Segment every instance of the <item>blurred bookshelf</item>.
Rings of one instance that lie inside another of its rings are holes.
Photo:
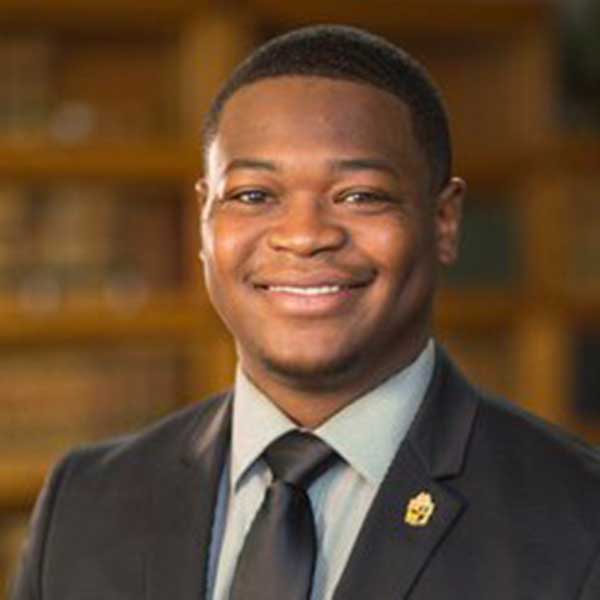
[[[69,448],[141,429],[179,407],[227,386],[234,364],[232,346],[209,305],[202,286],[198,250],[198,218],[193,185],[202,170],[202,154],[199,125],[204,108],[220,82],[243,55],[252,32],[208,2],[54,2],[5,2],[0,9],[0,194],[0,544],[0,597],[5,589],[27,527],[28,514],[51,465]]]
[[[578,58],[586,53],[573,37],[572,22],[541,0],[486,2],[409,1],[392,10],[388,2],[255,0],[224,3],[184,0],[79,1],[5,0],[0,13],[0,177],[0,525],[0,591],[11,570],[33,501],[52,462],[70,447],[139,429],[174,409],[226,386],[235,368],[233,345],[210,307],[201,283],[194,184],[203,166],[199,135],[202,116],[217,88],[248,49],[275,34],[312,22],[342,22],[370,28],[398,42],[424,62],[444,90],[457,150],[455,171],[469,182],[461,263],[444,275],[436,309],[437,334],[472,380],[599,444],[600,440],[600,223],[600,142],[593,102],[584,99],[600,75],[581,71]]]

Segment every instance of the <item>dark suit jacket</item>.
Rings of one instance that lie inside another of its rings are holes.
[[[431,386],[406,439],[401,445],[362,528],[336,592],[334,600],[573,600],[600,600],[600,467],[592,451],[508,404],[482,395],[467,383],[440,350]],[[29,545],[13,596],[19,600],[197,600],[205,598],[207,562],[218,483],[229,438],[231,396],[226,394],[180,412],[141,434],[74,452],[55,468],[36,507]],[[432,495],[436,508],[427,526],[414,528],[403,521],[408,501],[424,490]]]

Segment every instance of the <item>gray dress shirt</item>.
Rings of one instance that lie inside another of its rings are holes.
[[[430,339],[423,351],[413,363],[349,405],[312,432],[337,451],[344,460],[327,472],[310,487],[309,494],[315,517],[319,548],[314,577],[312,600],[327,600],[331,599],[365,517],[391,462],[421,403],[432,375],[435,359],[434,341]],[[271,473],[260,456],[270,443],[283,434],[298,427],[252,384],[239,366],[236,377],[233,411],[231,450],[221,481],[214,522],[208,574],[208,598],[212,600],[227,600],[236,563],[246,535],[259,508],[271,479]],[[399,507],[400,515],[405,507]]]

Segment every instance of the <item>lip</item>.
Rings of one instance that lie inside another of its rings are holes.
[[[337,287],[346,288],[354,288],[363,287],[371,283],[374,278],[374,273],[365,273],[356,275],[337,271],[313,271],[309,272],[293,272],[279,273],[273,276],[265,275],[256,276],[251,279],[251,284],[256,288],[265,290],[276,287],[299,288]]]
[[[300,317],[319,317],[336,316],[342,314],[345,308],[355,301],[368,288],[375,278],[373,273],[354,276],[346,273],[321,271],[309,273],[293,273],[279,274],[275,277],[261,277],[253,279],[252,284],[254,289],[269,305],[269,309],[279,312],[287,316]]]

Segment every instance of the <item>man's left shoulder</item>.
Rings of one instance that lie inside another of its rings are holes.
[[[556,496],[558,487],[568,490],[570,497],[576,498],[578,494],[581,501],[600,502],[600,451],[576,436],[506,400],[480,393],[477,421],[473,434],[478,455],[486,456],[498,465],[510,470],[512,481],[525,487],[530,484],[543,493],[547,491]]]

